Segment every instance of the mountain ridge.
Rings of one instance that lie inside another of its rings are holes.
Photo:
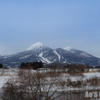
[[[22,62],[29,62],[42,61],[42,62],[47,64],[54,63],[68,63],[83,64],[89,64],[93,66],[99,66],[100,64],[100,58],[98,58],[89,54],[84,51],[77,50],[72,48],[71,47],[66,49],[67,48],[62,49],[64,48],[59,48],[53,49],[49,47],[44,46],[42,43],[38,42],[39,43],[36,43],[25,50],[21,52],[11,55],[5,56],[0,56],[0,64],[1,62],[4,66],[19,67]]]

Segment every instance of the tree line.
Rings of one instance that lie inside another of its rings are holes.
[[[40,62],[35,61],[37,62],[30,63],[32,62],[22,63],[21,62],[20,68],[27,69],[31,69],[31,68],[35,70],[37,70],[39,68],[43,68],[43,64],[40,60]]]

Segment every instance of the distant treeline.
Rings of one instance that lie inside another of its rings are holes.
[[[37,61],[32,63],[32,62],[27,62],[25,63],[23,62],[23,63],[21,63],[21,65],[19,66],[19,68],[23,68],[23,69],[34,69],[34,70],[37,70],[38,68],[43,68],[44,67],[44,68],[46,67],[46,68],[65,68],[66,69],[67,68],[67,69],[73,69],[74,71],[75,69],[80,69],[81,68],[81,70],[84,70],[85,68],[94,68],[94,66],[89,66],[89,64],[82,65],[82,64],[61,64],[61,63],[52,63],[52,64],[45,64],[45,65],[43,64],[43,62],[40,61],[40,62],[37,62]],[[0,63],[0,68],[9,68],[6,66],[6,67],[3,67],[3,64]],[[100,68],[100,66],[97,66],[95,68]],[[43,66],[44,65],[44,66]],[[72,70],[71,70],[72,71]]]
[[[20,68],[27,69],[31,69],[31,68],[35,70],[37,70],[39,68],[43,68],[43,64],[40,60],[40,62],[35,61],[37,62],[30,63],[32,62],[22,63],[21,64]]]

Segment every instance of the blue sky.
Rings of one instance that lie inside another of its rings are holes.
[[[17,52],[22,51],[29,47],[35,43],[40,42],[46,46],[48,46],[52,48],[57,48],[59,47],[64,48],[68,46],[72,47],[73,48],[85,51],[95,56],[100,57],[100,44],[99,46],[100,40],[100,0],[0,0],[0,53],[1,55],[5,55],[12,54]]]

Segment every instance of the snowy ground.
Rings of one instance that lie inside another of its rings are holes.
[[[14,68],[16,69],[12,68],[10,69],[3,69],[3,72],[0,68],[0,88],[2,88],[4,83],[6,83],[8,79],[12,76],[16,76],[18,69]],[[83,80],[91,78],[95,76],[100,77],[100,72],[91,72],[92,70],[91,68],[89,73],[83,73],[84,77],[83,78]],[[80,80],[82,78],[80,75],[79,77],[75,76],[69,76],[69,75],[64,73],[63,75],[62,73],[62,79],[67,79],[65,78],[71,77],[69,78],[73,81]],[[51,70],[46,70],[44,69],[40,71],[39,72],[43,73]],[[33,74],[34,73],[38,71],[32,70]],[[94,71],[97,71],[97,69],[94,69]]]
[[[84,80],[91,78],[95,76],[100,77],[100,72],[96,72],[98,70],[96,69],[91,70],[93,69],[90,69],[90,72],[86,73],[83,73],[84,77],[80,76],[70,76],[69,74],[65,73],[62,74],[61,77],[63,80],[67,80],[68,78],[69,76],[71,80],[71,81]],[[8,79],[9,79],[13,76],[16,76],[18,69],[14,68],[9,68],[11,69],[0,69],[0,90],[3,86],[5,82],[6,83]],[[46,72],[51,70],[49,69],[47,70],[43,69],[39,71],[38,72],[45,73]],[[38,71],[34,70],[30,70],[34,73],[35,73]],[[94,72],[92,71],[96,71]]]
[[[8,82],[6,81],[11,77],[9,76],[0,76],[0,88],[2,88],[4,83]]]
[[[83,76],[85,77],[79,76],[71,76],[67,73],[62,73],[61,78],[65,80],[69,79],[67,78],[70,77],[71,81],[84,80],[97,76],[98,77],[100,77],[100,72],[98,72],[98,69],[90,69],[88,73],[83,73]],[[18,69],[16,68],[12,68],[8,69],[0,69],[0,94],[2,92],[2,88],[4,84],[5,83],[12,77],[16,76],[18,71]],[[37,71],[41,73],[49,72],[51,70],[49,69],[44,70],[46,69],[41,69]],[[71,87],[65,88],[68,90],[77,90],[81,88],[74,88],[74,89]],[[34,73],[38,72],[35,70],[34,70],[30,70]],[[89,87],[90,88],[89,86],[84,87],[87,88]],[[97,88],[98,90],[98,87],[94,87]],[[61,71],[63,71],[62,69]],[[92,90],[92,87],[91,88]]]
[[[14,68],[16,69],[13,68],[11,69],[0,69],[0,88],[2,88],[5,82],[6,83],[8,80],[9,78],[10,80],[11,76],[15,76],[17,73],[18,69]]]

